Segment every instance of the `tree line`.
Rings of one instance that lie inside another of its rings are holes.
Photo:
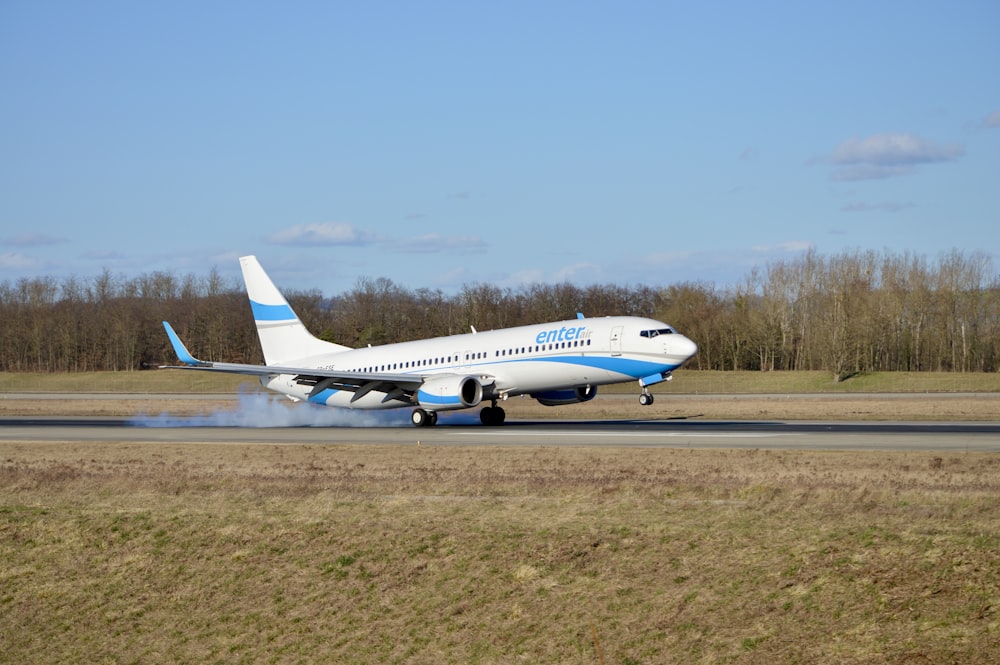
[[[700,346],[689,368],[719,370],[827,370],[837,379],[864,371],[997,371],[1000,354],[1000,281],[987,254],[955,251],[930,259],[917,254],[857,251],[824,256],[812,251],[753,270],[736,286],[686,282],[664,286],[537,284],[508,289],[481,283],[465,285],[454,295],[426,288],[409,289],[384,278],[360,278],[351,291],[326,298],[317,290],[286,292],[286,297],[307,327],[320,337],[353,347],[467,332],[471,326],[484,330],[572,318],[580,311],[589,316],[622,315],[647,316],[670,323]],[[130,370],[175,361],[160,321],[169,320],[195,355],[210,360],[250,363],[263,362],[243,285],[213,272],[200,276],[156,272],[128,278],[107,271],[91,279],[39,277],[0,282],[0,367],[5,371],[60,371]]]

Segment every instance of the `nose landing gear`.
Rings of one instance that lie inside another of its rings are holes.
[[[670,372],[665,373],[651,375],[639,379],[639,384],[642,389],[642,392],[639,397],[639,401],[640,405],[645,406],[653,405],[654,397],[649,391],[649,386],[665,381],[669,381],[673,378]]]

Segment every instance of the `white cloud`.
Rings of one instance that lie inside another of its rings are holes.
[[[830,160],[836,164],[873,164],[885,166],[898,166],[947,161],[951,161],[964,155],[964,148],[959,144],[937,144],[917,136],[909,134],[879,134],[863,139],[852,138],[840,144],[834,151]]]
[[[852,138],[839,144],[829,157],[818,161],[826,161],[838,167],[831,176],[833,180],[846,181],[881,179],[912,173],[916,165],[955,161],[965,154],[964,146],[956,143],[940,144],[915,135],[887,133],[878,134],[862,139]]]
[[[378,235],[359,229],[350,223],[336,222],[304,224],[296,225],[272,234],[268,239],[270,243],[280,245],[313,246],[355,246],[371,244],[378,240]]]
[[[483,253],[487,248],[487,243],[480,236],[462,235],[450,235],[434,233],[408,238],[391,237],[362,230],[349,223],[331,223],[299,224],[274,233],[267,239],[271,244],[291,246],[316,247],[377,245],[388,251],[403,253],[428,253],[451,252]]]

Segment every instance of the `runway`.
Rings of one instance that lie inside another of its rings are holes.
[[[131,418],[85,417],[0,417],[0,441],[15,442],[41,441],[167,443],[382,445],[659,447],[703,449],[776,449],[980,452],[1000,452],[1000,423],[942,422],[833,422],[648,420],[513,420],[500,427],[483,427],[468,420],[446,421],[432,428],[415,428],[409,425],[358,427],[252,427],[206,426],[200,418],[172,418],[167,426],[142,426]]]

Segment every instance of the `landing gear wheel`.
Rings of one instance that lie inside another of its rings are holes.
[[[653,404],[654,400],[654,396],[652,394],[643,392],[639,397],[639,401],[640,405],[644,406],[648,406]]]
[[[499,407],[484,407],[480,413],[480,417],[481,423],[485,426],[497,426],[502,424],[505,420],[505,410]]]
[[[436,425],[437,420],[437,412],[429,412],[419,408],[416,408],[411,415],[411,422],[416,427],[423,427]]]

